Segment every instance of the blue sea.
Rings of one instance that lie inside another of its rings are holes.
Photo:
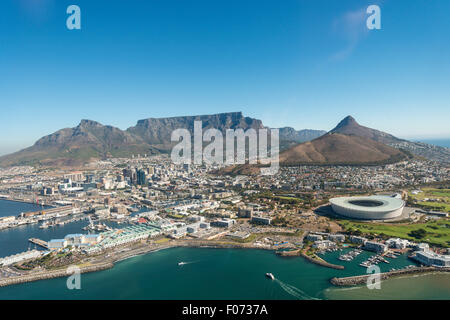
[[[450,148],[450,139],[419,139],[414,141],[422,142],[438,146]]]

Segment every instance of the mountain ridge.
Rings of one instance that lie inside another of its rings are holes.
[[[31,146],[14,153],[6,155],[0,157],[0,166],[22,165],[29,164],[56,165],[79,165],[91,160],[112,157],[128,157],[134,154],[150,154],[169,153],[174,144],[170,140],[172,131],[179,128],[188,129],[193,135],[194,121],[202,121],[203,129],[214,128],[223,132],[227,129],[241,129],[246,130],[250,128],[257,129],[268,128],[263,125],[262,120],[244,116],[242,112],[228,112],[206,115],[184,116],[139,119],[135,125],[123,130],[110,125],[104,125],[94,120],[82,119],[78,125],[72,128],[64,128],[40,138]],[[312,137],[320,135],[320,130],[308,132],[297,131],[293,129],[296,135],[291,143],[297,143],[308,138],[308,134]],[[283,141],[283,134],[279,139]]]
[[[149,118],[138,120],[136,124],[124,130],[89,119],[82,119],[78,125],[72,128],[64,128],[38,139],[33,145],[17,152],[0,157],[0,166],[33,164],[50,165],[79,165],[93,160],[111,157],[129,157],[134,154],[150,155],[170,152],[174,144],[170,140],[172,131],[179,128],[188,129],[193,135],[194,121],[198,120],[202,121],[203,129],[216,128],[224,133],[226,129],[256,129],[268,128],[258,119],[244,116],[242,112],[217,113],[219,114],[157,118]],[[307,129],[299,130],[289,127],[278,128],[280,135],[280,160],[285,164],[358,164],[383,163],[397,161],[408,157],[410,153],[436,161],[450,162],[450,149],[407,141],[381,131],[362,126],[350,115],[343,119],[330,131]],[[360,158],[355,160],[356,155]]]

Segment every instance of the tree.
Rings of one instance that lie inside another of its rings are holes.
[[[425,237],[427,233],[428,232],[424,229],[420,228],[421,229],[413,230],[408,234],[408,235],[417,239],[421,239]]]

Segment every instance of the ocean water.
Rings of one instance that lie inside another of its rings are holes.
[[[357,265],[363,257],[359,257],[352,262],[344,262],[346,269],[336,270],[315,265],[300,257],[280,257],[269,251],[248,249],[171,248],[128,259],[117,263],[114,268],[94,273],[81,274],[81,290],[69,290],[66,286],[66,278],[46,280],[0,288],[0,299],[220,299],[378,299],[450,299],[450,275],[442,274],[388,280],[381,283],[381,290],[360,289],[334,288],[329,282],[330,277],[357,274],[363,274],[365,269]],[[392,260],[390,267],[400,267],[411,263],[405,256]],[[275,274],[276,280],[271,280],[265,277],[266,271]],[[189,262],[179,267],[180,261]],[[330,260],[335,260],[327,255]]]
[[[0,230],[0,257],[8,256],[14,254],[25,251],[29,249],[35,249],[42,250],[42,248],[28,242],[28,239],[33,238],[37,238],[46,241],[53,239],[63,238],[65,235],[73,233],[86,233],[88,232],[81,229],[89,223],[85,220],[72,222],[61,226],[50,227],[46,229],[40,229],[38,224],[23,225],[13,228]],[[33,204],[10,201],[0,200],[0,216],[18,216],[21,212],[32,211],[36,211],[41,209],[41,207]],[[118,223],[106,222],[106,224],[112,227],[118,226]]]
[[[42,208],[40,205],[28,203],[19,202],[6,200],[0,200],[0,217],[9,216],[16,216],[23,212],[36,211],[41,210]],[[49,206],[44,206],[43,208],[50,208]]]
[[[420,139],[416,141],[432,144],[438,146],[446,147],[450,148],[450,139]]]

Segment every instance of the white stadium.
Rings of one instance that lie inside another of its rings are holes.
[[[333,210],[339,215],[355,219],[370,220],[384,220],[396,218],[402,215],[402,212],[405,204],[403,200],[395,197],[387,196],[378,196],[341,197],[329,199]]]

